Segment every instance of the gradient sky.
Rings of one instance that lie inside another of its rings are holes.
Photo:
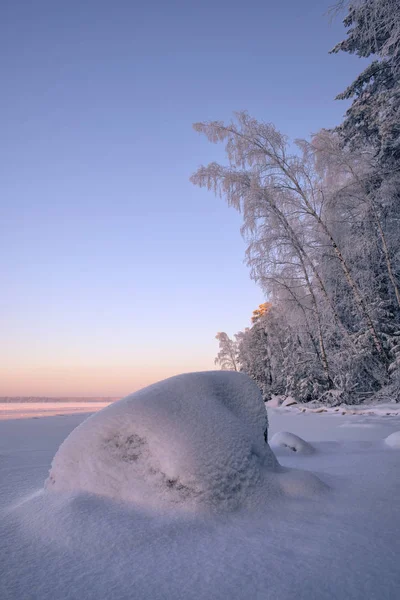
[[[192,186],[188,178],[200,164],[223,159],[223,148],[210,144],[191,129],[193,121],[229,118],[234,110],[247,109],[254,117],[272,122],[291,137],[301,137],[339,122],[347,105],[333,99],[363,67],[358,58],[327,53],[345,34],[339,18],[332,23],[326,13],[332,1],[310,0],[263,1],[259,0],[111,1],[23,1],[3,3],[0,16],[1,30],[2,93],[0,100],[2,172],[0,260],[1,281],[0,308],[0,395],[124,395],[147,383],[179,372],[214,368],[213,359],[217,351],[216,332],[222,330],[232,334],[248,325],[252,310],[264,300],[261,291],[250,280],[243,259],[245,246],[239,234],[240,216],[212,194]]]

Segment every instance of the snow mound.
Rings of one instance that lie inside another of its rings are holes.
[[[91,493],[154,508],[182,507],[187,509],[206,508],[233,508],[265,501],[266,490],[279,487],[271,482],[270,475],[281,468],[264,438],[268,423],[266,411],[258,388],[246,374],[212,371],[179,375],[152,385],[114,403],[88,418],[67,437],[54,457],[46,488],[50,490]]]
[[[281,489],[287,496],[296,497],[309,498],[322,491],[328,489],[328,486],[322,483],[315,475],[310,472],[298,470],[286,469],[288,470],[280,475],[280,485]]]
[[[400,449],[400,431],[396,431],[387,437],[384,440],[386,444],[393,448]]]
[[[271,448],[284,448],[289,450],[293,452],[297,452],[303,454],[312,454],[315,450],[313,446],[298,436],[292,433],[283,431],[275,434],[270,441]]]

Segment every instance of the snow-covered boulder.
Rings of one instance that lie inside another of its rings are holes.
[[[312,454],[315,450],[313,446],[304,440],[300,437],[292,433],[283,431],[275,433],[270,442],[270,446],[274,449],[283,448],[288,450],[292,452],[297,452],[301,454]]]
[[[152,385],[116,402],[90,417],[71,433],[59,449],[53,461],[46,487],[53,490],[89,492],[149,507],[183,506],[190,509],[200,506],[232,508],[247,502],[260,491],[267,473],[280,468],[264,437],[267,424],[267,414],[258,388],[247,375],[230,372],[211,371],[179,375]]]
[[[309,494],[311,489],[324,486],[313,474],[291,473],[280,466],[264,437],[267,425],[267,416],[259,389],[247,375],[231,372],[212,371],[179,375],[152,385],[116,402],[90,417],[74,430],[63,443],[54,457],[46,488],[52,491],[95,494],[126,502],[148,509],[218,510],[230,510],[242,507],[260,507],[281,493]]]
[[[400,449],[400,431],[397,431],[385,438],[385,444],[393,448]]]

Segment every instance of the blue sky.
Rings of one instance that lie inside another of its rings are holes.
[[[0,351],[0,395],[122,395],[162,377],[184,371],[212,368],[217,348],[215,333],[222,329],[231,334],[248,325],[252,310],[264,300],[261,291],[251,282],[243,260],[245,246],[239,234],[240,216],[209,192],[195,188],[188,179],[200,164],[224,159],[222,147],[213,146],[192,130],[192,122],[211,119],[229,119],[235,110],[247,109],[253,116],[273,123],[292,138],[308,136],[319,129],[339,123],[347,105],[334,99],[363,67],[358,58],[327,53],[345,34],[339,18],[332,23],[326,13],[331,2],[312,0],[277,2],[223,0],[152,2],[86,0],[21,2],[3,5],[0,40],[3,80],[0,116],[3,135],[0,264],[3,285],[0,300],[0,317],[3,341]]]

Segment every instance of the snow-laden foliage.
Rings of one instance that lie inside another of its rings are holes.
[[[227,370],[238,371],[238,343],[230,338],[225,332],[217,332],[216,338],[219,343],[219,351],[217,356],[215,359],[215,364],[220,366],[222,370]]]
[[[400,27],[400,2],[396,0],[357,0],[349,3],[346,19],[347,39],[337,45],[332,52],[344,51],[376,59],[340,97],[354,99],[343,124],[334,131],[321,130],[311,141],[297,140],[294,145],[272,124],[257,120],[244,112],[237,113],[230,123],[215,121],[194,124],[194,128],[214,143],[225,142],[227,165],[213,163],[200,167],[192,177],[192,183],[212,190],[243,215],[242,233],[247,243],[246,259],[253,279],[260,284],[269,301],[268,309],[257,315],[251,327],[235,335],[235,367],[248,373],[258,384],[266,401],[273,395],[290,395],[303,402],[318,400],[331,405],[343,402],[359,403],[385,390],[394,390],[394,397],[400,397]]]
[[[242,233],[248,245],[246,256],[252,278],[259,283],[270,301],[269,308],[255,318],[251,327],[236,335],[238,366],[257,382],[266,400],[273,394],[288,394],[304,402],[323,397],[328,405],[338,399],[358,403],[396,379],[399,371],[400,285],[400,228],[398,224],[399,177],[395,172],[386,177],[378,159],[367,146],[357,151],[342,147],[339,135],[326,131],[319,132],[311,142],[297,141],[297,150],[293,152],[287,138],[273,126],[256,120],[243,111],[230,123],[212,122],[195,124],[195,129],[207,136],[211,142],[226,142],[227,166],[214,163],[200,167],[191,179],[195,184],[207,187],[222,196],[243,215]]]
[[[332,52],[344,51],[366,58],[371,56],[375,58],[345,91],[339,95],[338,99],[354,99],[339,130],[345,142],[355,149],[364,143],[372,144],[381,161],[393,167],[400,158],[400,2],[396,0],[359,0],[350,3],[344,23],[348,30],[346,39],[335,46]]]

